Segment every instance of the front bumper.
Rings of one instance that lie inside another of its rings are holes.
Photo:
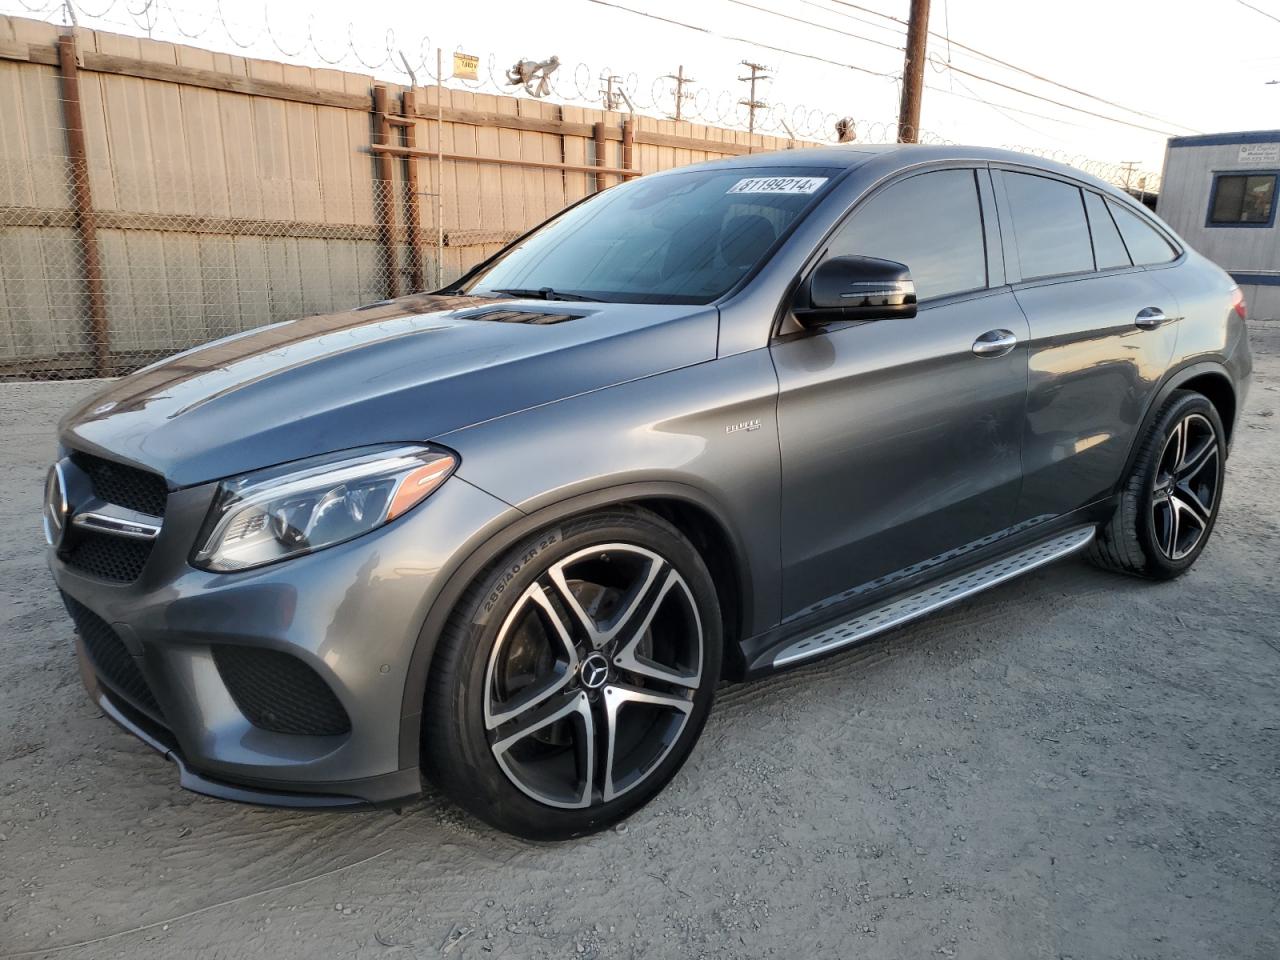
[[[477,533],[519,512],[455,477],[415,510],[376,532],[314,554],[244,573],[214,574],[194,569],[185,561],[213,492],[210,486],[170,492],[164,524],[141,574],[131,583],[114,583],[86,575],[50,552],[49,563],[60,591],[106,626],[125,664],[96,662],[83,636],[76,642],[82,676],[92,699],[114,721],[177,764],[181,785],[198,793],[241,802],[298,807],[344,807],[393,804],[422,792],[416,757],[405,757],[400,742],[407,725],[416,724],[422,704],[406,702],[406,679],[423,622],[448,570]],[[215,654],[232,648],[266,650],[295,658],[324,682],[349,718],[349,729],[333,736],[286,733],[256,725],[237,703]],[[118,683],[121,668],[146,682],[144,688]]]

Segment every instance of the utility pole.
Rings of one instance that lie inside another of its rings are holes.
[[[744,60],[740,64],[750,69],[750,75],[745,77],[739,77],[740,82],[749,82],[749,98],[745,100],[739,100],[739,104],[747,106],[749,111],[749,137],[754,135],[756,109],[764,109],[768,104],[757,99],[756,94],[757,81],[767,79],[768,68],[760,64]],[[754,145],[752,142],[749,146],[749,152],[753,151]]]
[[[1122,161],[1120,165],[1124,168],[1124,188],[1127,193],[1130,188],[1130,180],[1138,164],[1138,161]]]
[[[905,143],[918,142],[929,17],[930,0],[911,0],[903,74],[898,141]]]
[[[674,116],[670,118],[678,121],[682,120],[682,104],[684,99],[693,95],[684,92],[685,85],[695,82],[692,78],[685,77],[683,71],[683,65],[680,65],[676,75],[667,75],[665,79],[671,79],[675,81],[676,85],[674,96],[675,96],[675,111]]]
[[[607,111],[613,111],[617,110],[619,103],[625,102],[633,113],[629,99],[622,87],[622,78],[616,75],[608,74],[601,78],[606,85],[600,92],[603,98],[604,106]],[[619,86],[615,93],[615,84]]]

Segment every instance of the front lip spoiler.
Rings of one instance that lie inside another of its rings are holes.
[[[192,770],[176,747],[120,706],[108,694],[99,682],[82,640],[76,636],[76,653],[82,680],[91,699],[113,722],[178,766],[180,786],[192,792],[219,799],[260,806],[321,810],[371,810],[381,806],[396,806],[401,801],[412,799],[416,794],[402,797],[398,800],[381,800],[377,803],[357,796],[272,790],[253,786],[232,784],[205,776]]]

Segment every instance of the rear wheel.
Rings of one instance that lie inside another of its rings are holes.
[[[1188,570],[1204,549],[1216,521],[1224,478],[1225,436],[1220,417],[1211,402],[1201,394],[1177,390],[1166,403],[1144,440],[1123,489],[1115,515],[1100,531],[1090,551],[1093,561],[1104,568],[1155,579],[1171,579]]]
[[[430,777],[470,812],[505,830],[532,839],[557,839],[592,832],[623,819],[657,793],[684,763],[705,722],[719,674],[721,654],[720,618],[714,585],[696,549],[668,522],[645,511],[619,509],[575,519],[517,545],[469,589],[442,635],[426,704],[425,763]]]

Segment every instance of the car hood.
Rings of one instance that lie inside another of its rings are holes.
[[[428,440],[485,420],[714,358],[719,317],[715,308],[414,295],[349,311],[275,324],[201,346],[122,378],[63,419],[60,429],[63,444],[161,472],[173,486],[187,486],[317,454],[375,443]]]

